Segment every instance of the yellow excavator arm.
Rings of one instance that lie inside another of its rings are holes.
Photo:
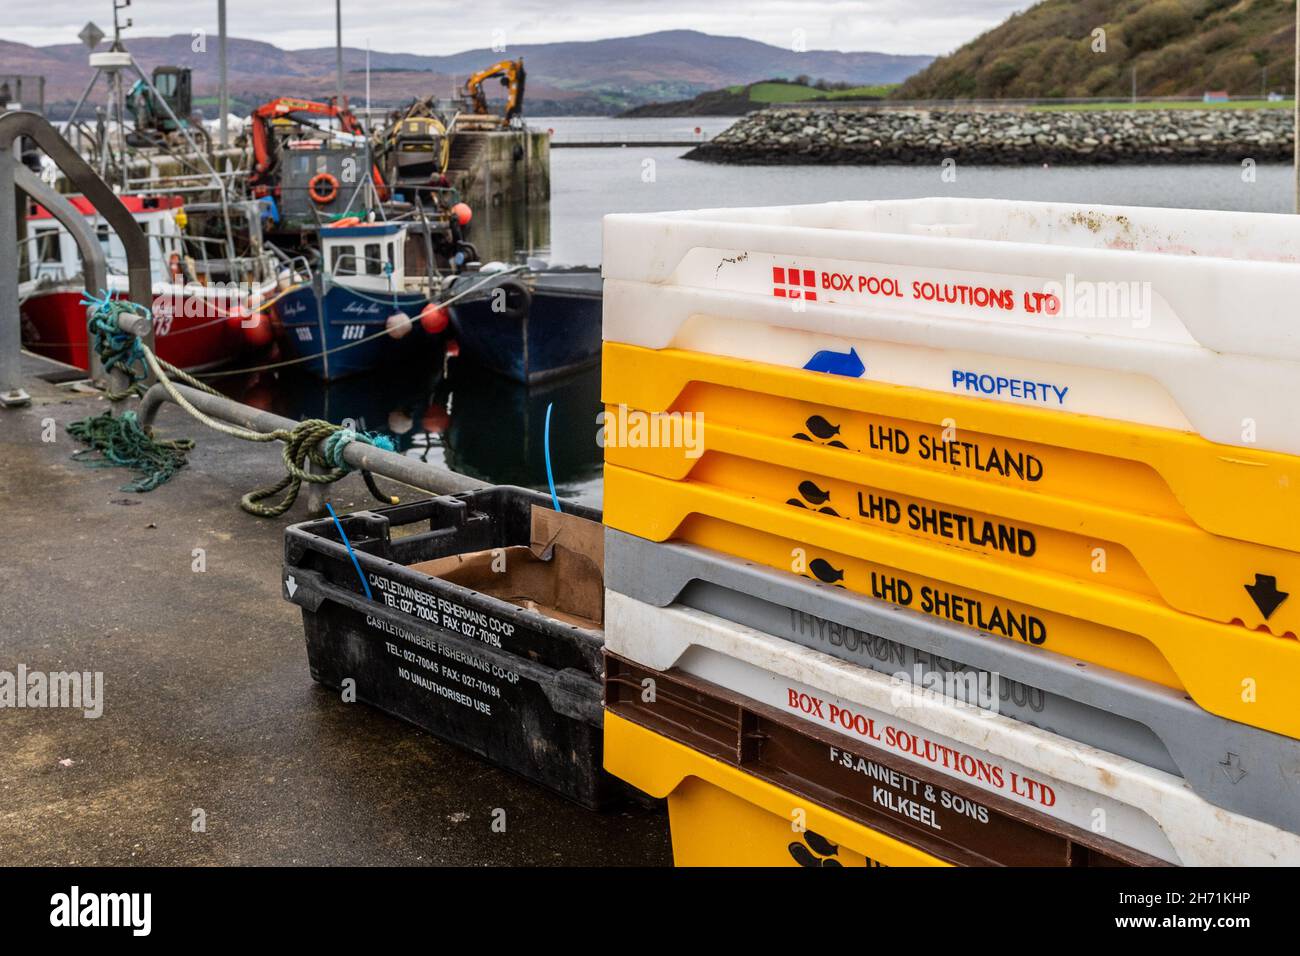
[[[482,88],[483,83],[495,77],[500,77],[503,84],[510,87],[504,116],[507,121],[522,113],[525,85],[525,73],[523,60],[504,60],[472,75],[466,82],[464,90],[465,95],[472,105],[474,114],[485,115],[489,113],[488,103]]]

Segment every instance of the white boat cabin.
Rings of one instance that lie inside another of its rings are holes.
[[[330,280],[347,287],[382,293],[406,291],[406,251],[407,229],[403,223],[380,222],[341,226],[327,226],[320,230],[321,249],[324,269]]]
[[[23,280],[70,281],[82,272],[81,257],[74,238],[47,209],[37,205],[27,218],[27,232],[23,252]],[[169,281],[172,256],[185,256],[182,230],[176,218],[184,203],[180,196],[154,196],[126,195],[119,197],[149,238],[151,276],[156,283]],[[124,247],[114,231],[85,197],[75,195],[66,197],[90,222],[104,250],[109,275],[126,275],[127,265]]]

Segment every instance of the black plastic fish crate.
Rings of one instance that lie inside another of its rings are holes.
[[[627,794],[626,787],[602,769],[602,713],[603,629],[560,620],[477,589],[414,570],[411,565],[530,545],[534,505],[551,510],[551,498],[523,489],[505,486],[347,515],[339,519],[370,591],[370,598],[332,519],[313,520],[288,527],[285,533],[284,594],[302,608],[310,675],[325,686],[342,689],[350,679],[357,698],[594,810],[606,807]],[[600,523],[600,512],[562,501],[563,513]]]

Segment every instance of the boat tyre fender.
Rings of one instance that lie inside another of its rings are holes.
[[[308,184],[308,192],[311,199],[319,205],[325,205],[330,203],[337,197],[340,184],[338,178],[328,172],[320,172],[311,178]]]
[[[491,290],[489,301],[494,313],[501,314],[506,320],[519,321],[527,316],[531,305],[531,293],[525,284],[514,278],[505,278]],[[498,312],[497,301],[504,303]]]

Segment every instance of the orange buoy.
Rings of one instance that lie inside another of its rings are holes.
[[[451,207],[451,212],[456,218],[459,225],[464,226],[468,224],[472,219],[472,210],[470,206],[463,202],[459,202]]]

